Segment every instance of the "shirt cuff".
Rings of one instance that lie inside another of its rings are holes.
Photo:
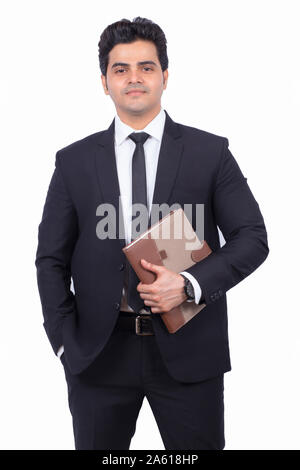
[[[188,278],[192,284],[194,289],[195,299],[196,300],[188,300],[186,301],[191,301],[197,303],[195,304],[199,304],[202,293],[202,290],[198,282],[193,275],[188,272],[184,271],[183,271],[178,274],[182,274]]]
[[[61,346],[60,346],[59,350],[58,348],[57,356],[60,358],[64,351],[64,347],[63,345]]]

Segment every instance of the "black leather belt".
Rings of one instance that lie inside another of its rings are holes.
[[[120,311],[116,326],[121,329],[133,332],[137,335],[143,336],[150,335],[155,335],[153,328],[151,314],[138,314],[124,311]]]

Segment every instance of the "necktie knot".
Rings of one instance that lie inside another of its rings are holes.
[[[134,132],[127,136],[137,144],[141,144],[143,145],[150,135],[145,132]]]

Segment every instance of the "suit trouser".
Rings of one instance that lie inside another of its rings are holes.
[[[224,428],[224,374],[208,380],[194,383],[180,383],[171,377],[164,364],[154,336],[140,336],[131,331],[120,329],[118,322],[104,348],[89,367],[76,376],[71,374],[63,353],[61,357],[68,388],[68,402],[72,417],[75,445],[75,449],[113,450],[128,450],[136,428],[136,423],[145,395],[150,405],[166,450],[201,450],[210,449],[221,450],[225,447]],[[144,429],[145,451],[151,438]]]

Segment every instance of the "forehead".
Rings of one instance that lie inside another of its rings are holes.
[[[109,56],[109,64],[112,64],[113,62],[120,61],[128,63],[134,65],[139,61],[152,60],[156,62],[158,60],[156,48],[154,43],[150,41],[145,41],[139,40],[132,43],[124,44],[118,44],[110,51]]]

